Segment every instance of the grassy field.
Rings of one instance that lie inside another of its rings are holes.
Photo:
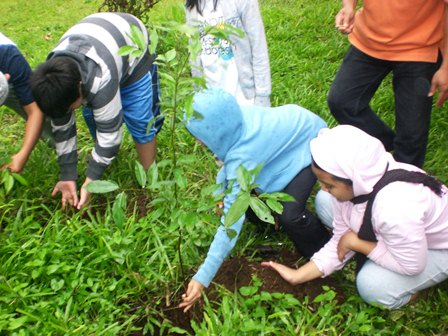
[[[211,155],[195,143],[178,122],[178,116],[184,103],[177,100],[170,77],[179,76],[181,93],[190,90],[184,73],[177,74],[187,53],[183,45],[187,40],[172,35],[172,29],[159,32],[159,54],[176,48],[176,57],[162,66],[164,106],[167,121],[159,137],[158,165],[143,189],[135,165],[136,155],[131,138],[126,134],[118,156],[103,178],[118,183],[119,191],[104,195],[94,195],[90,211],[60,210],[60,198],[51,198],[50,193],[57,179],[58,171],[55,154],[41,142],[37,145],[21,178],[13,179],[9,188],[3,179],[0,188],[0,335],[126,335],[146,332],[183,333],[164,319],[157,307],[168,300],[174,305],[184,281],[198,267],[206,252],[218,223],[212,211],[214,204],[210,194],[217,168]],[[390,312],[364,304],[357,295],[349,272],[342,271],[334,276],[344,285],[348,302],[336,304],[329,290],[316,305],[313,313],[304,302],[290,305],[285,301],[270,298],[256,304],[238,293],[230,297],[222,294],[222,305],[217,307],[206,304],[204,323],[193,325],[194,335],[286,335],[439,335],[448,333],[448,287],[446,283],[431,289],[425,297],[402,309]],[[331,125],[335,125],[326,105],[326,95],[348,45],[347,40],[333,28],[333,19],[340,3],[328,0],[260,0],[269,46],[273,86],[272,104],[297,103],[322,116]],[[87,14],[97,11],[99,3],[95,1],[53,0],[1,0],[0,31],[15,41],[33,67],[43,61],[64,31]],[[447,183],[448,103],[441,108],[434,108],[425,169]],[[0,165],[20,148],[24,124],[16,115],[1,107]],[[383,118],[393,125],[394,106],[389,77],[375,96],[373,104]],[[151,22],[168,28],[170,20],[182,21],[182,15],[171,8],[181,3],[177,0],[162,0],[151,13]],[[79,120],[80,173],[84,171],[86,158],[93,146],[82,120]],[[258,239],[250,230],[244,230],[233,253],[239,255]],[[115,200],[121,196],[121,209]]]

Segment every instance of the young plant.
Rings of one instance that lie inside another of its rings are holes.
[[[258,185],[254,182],[262,168],[261,164],[254,169],[249,171],[242,165],[239,166],[237,170],[237,181],[240,187],[236,200],[232,205],[226,215],[224,224],[229,238],[232,238],[236,236],[236,232],[230,228],[236,221],[244,215],[249,207],[253,210],[256,215],[263,221],[271,224],[275,224],[275,219],[272,213],[281,214],[283,211],[283,206],[280,202],[291,202],[296,200],[292,196],[285,193],[279,192],[267,194],[268,193],[257,194],[256,192]],[[231,184],[226,192],[227,193],[231,192],[232,185]]]

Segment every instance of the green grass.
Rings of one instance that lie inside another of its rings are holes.
[[[103,178],[115,181],[127,195],[128,210],[123,223],[116,220],[113,204],[116,193],[92,198],[92,210],[81,213],[60,209],[60,200],[49,196],[59,173],[54,153],[41,142],[36,147],[22,176],[29,182],[27,187],[16,181],[8,194],[0,188],[0,335],[124,335],[132,333],[143,320],[150,335],[157,329],[169,332],[171,325],[166,319],[162,324],[162,312],[158,307],[169,297],[172,305],[177,304],[183,281],[197,268],[205,255],[219,221],[212,213],[213,203],[208,186],[212,186],[217,168],[211,155],[194,141],[167,111],[167,120],[158,140],[158,178],[151,187],[142,190],[134,176],[135,152],[131,138],[126,134],[119,154]],[[246,288],[237,293],[221,292],[219,306],[206,304],[204,321],[193,326],[196,335],[258,335],[262,334],[277,335],[434,335],[448,331],[448,292],[446,283],[431,289],[428,296],[398,311],[390,312],[366,305],[357,295],[350,272],[342,271],[336,275],[344,285],[348,301],[341,305],[335,303],[332,290],[325,290],[316,302],[300,302],[284,294],[247,295],[260,284],[255,278],[251,288]],[[333,29],[333,19],[340,3],[328,0],[262,0],[261,5],[269,47],[273,86],[272,105],[299,104],[319,114],[331,125],[335,124],[327,108],[326,95],[348,45],[347,40]],[[2,0],[0,4],[0,30],[16,42],[33,67],[43,61],[64,31],[84,16],[97,10],[99,3],[70,0]],[[448,183],[446,144],[448,140],[447,104],[441,108],[434,108],[426,169]],[[20,146],[24,123],[6,108],[1,108],[0,163],[4,163]],[[372,104],[386,121],[393,124],[393,101],[390,83],[385,81]],[[80,172],[84,171],[86,158],[93,145],[80,117],[79,123]],[[169,20],[173,14],[171,8],[178,0],[163,0],[151,14],[152,21]],[[258,241],[251,229],[243,231],[233,254],[242,254],[245,248]],[[160,48],[166,50],[182,44],[167,35],[160,34]],[[146,199],[150,210],[143,216],[139,215],[136,200]],[[163,89],[166,111],[172,97],[169,84],[166,80]]]

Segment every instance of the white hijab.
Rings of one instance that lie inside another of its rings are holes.
[[[340,125],[330,129],[326,128],[321,130],[316,138],[311,140],[310,144],[312,157],[318,166],[325,171],[337,177],[349,179],[353,182],[353,187],[354,195],[357,196],[370,193],[376,183],[383,175],[387,169],[391,169],[396,163],[392,156],[387,152],[380,141],[361,130],[353,126],[347,125]]]

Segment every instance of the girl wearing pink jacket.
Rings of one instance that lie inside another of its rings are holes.
[[[357,263],[357,272],[356,283],[359,294],[368,303],[374,302],[390,309],[399,308],[415,298],[418,292],[443,281],[448,277],[448,199],[447,188],[441,182],[414,166],[397,162],[384,148],[380,141],[357,128],[347,125],[343,125],[330,129],[324,129],[310,143],[313,160],[312,169],[320,183],[322,191],[316,196],[316,210],[325,224],[330,222],[333,229],[333,237],[321,250],[314,254],[308,263],[297,269],[293,269],[271,261],[262,264],[276,270],[284,279],[293,284],[299,284],[320,277],[325,277],[342,268],[349,259],[356,255]]]

